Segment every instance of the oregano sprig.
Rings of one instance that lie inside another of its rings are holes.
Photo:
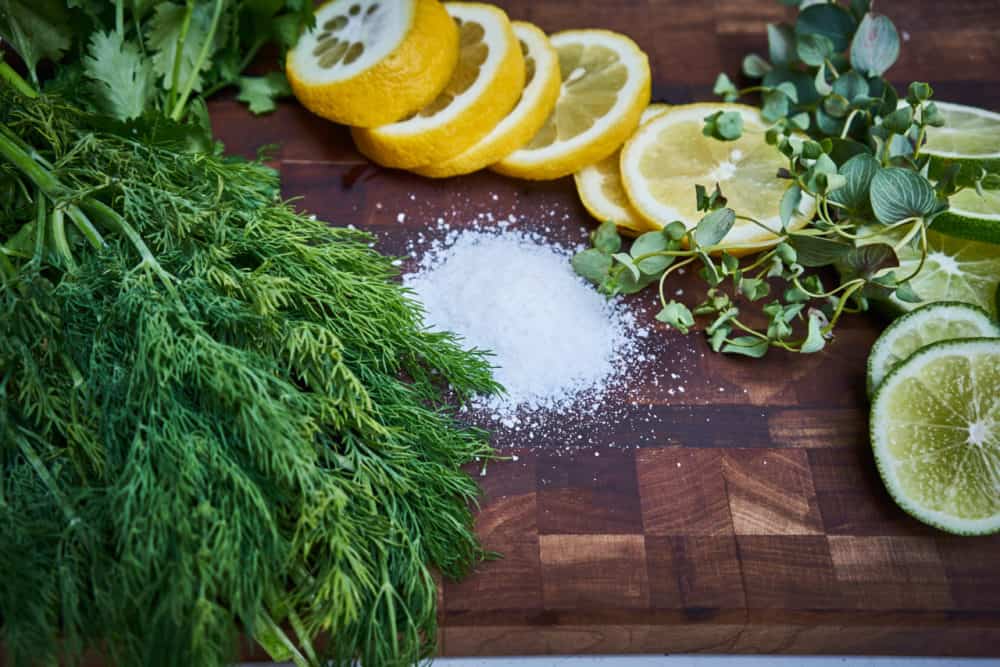
[[[743,75],[760,82],[740,89],[724,72],[715,81],[714,92],[728,102],[758,94],[763,118],[771,124],[764,138],[788,160],[776,176],[789,182],[778,205],[781,228],[776,230],[729,207],[718,184],[693,184],[698,210],[706,213],[692,229],[678,221],[638,237],[626,253],[613,223],[605,223],[592,235],[593,247],[574,257],[574,268],[608,294],[629,294],[657,283],[661,308],[656,318],[686,334],[700,317],[713,350],[760,358],[772,347],[808,354],[822,350],[843,313],[866,311],[870,299],[894,297],[909,302],[921,301],[909,282],[921,269],[900,275],[897,251],[911,245],[927,256],[927,229],[948,206],[947,198],[966,187],[997,187],[999,178],[980,169],[931,162],[921,151],[929,128],[944,124],[928,83],[912,82],[903,98],[884,76],[899,55],[899,36],[890,18],[871,12],[870,3],[861,0],[844,7],[834,2],[811,3],[801,9],[794,24],[768,25],[768,59],[752,53],[743,60]],[[670,276],[693,263],[707,286],[704,301],[691,307],[666,296],[665,283]],[[738,113],[722,109],[704,117],[703,135],[722,141],[734,141],[742,135],[743,117]],[[736,220],[764,227],[775,239],[768,249],[743,257],[758,248],[724,241]],[[808,198],[816,202],[816,215],[809,226],[795,231],[788,227]],[[828,288],[814,269],[836,266],[839,283]],[[750,308],[766,316],[766,326],[753,327],[744,315]]]

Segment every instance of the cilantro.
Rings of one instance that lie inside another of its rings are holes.
[[[139,117],[145,110],[152,93],[152,75],[149,63],[134,44],[124,41],[117,32],[99,32],[92,33],[87,55],[83,60],[85,75],[94,81],[94,94],[98,107],[112,116],[121,120],[127,120]]]
[[[58,60],[70,46],[73,34],[70,21],[70,16],[65,5],[57,0],[0,0],[0,37],[11,44],[25,63],[33,79],[37,81],[35,70],[39,62],[44,59]]]
[[[275,100],[291,94],[291,89],[283,72],[272,72],[264,76],[256,77],[239,77],[239,84],[240,91],[236,99],[247,103],[251,112],[255,114],[261,114],[273,111],[276,107]]]
[[[192,90],[202,91],[201,71],[208,68],[211,63],[205,62],[195,71],[199,52],[210,31],[211,6],[202,2],[189,8],[169,2],[162,2],[156,5],[154,15],[150,21],[147,37],[147,45],[153,53],[153,67],[165,90],[174,90],[189,80],[193,81]]]

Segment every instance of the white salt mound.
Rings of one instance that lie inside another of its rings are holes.
[[[425,308],[428,328],[452,331],[462,337],[464,345],[494,352],[495,379],[506,388],[506,395],[478,400],[478,406],[509,427],[527,412],[579,410],[583,401],[596,407],[601,394],[618,383],[627,358],[636,352],[635,338],[642,335],[633,317],[618,300],[609,301],[573,272],[569,260],[573,251],[547,243],[537,235],[505,229],[493,231],[471,230],[451,233],[446,241],[424,254],[415,273],[403,277]]]

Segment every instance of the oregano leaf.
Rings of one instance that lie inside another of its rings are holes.
[[[877,219],[884,224],[891,224],[910,218],[923,218],[935,211],[938,205],[934,190],[929,181],[918,173],[909,169],[897,167],[890,167],[879,170],[871,180],[869,195],[872,209]]]
[[[868,76],[882,76],[897,60],[900,49],[900,38],[894,25],[888,17],[866,13],[860,24],[852,41],[850,51],[850,60],[852,68]]]

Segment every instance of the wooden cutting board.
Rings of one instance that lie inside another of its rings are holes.
[[[582,449],[553,436],[504,438],[500,448],[518,459],[494,464],[481,479],[485,494],[477,525],[485,546],[505,554],[464,581],[442,583],[440,648],[444,655],[595,653],[733,652],[1000,655],[1000,537],[965,539],[940,534],[911,519],[894,505],[878,479],[868,442],[864,371],[866,354],[881,325],[875,318],[847,317],[834,341],[819,355],[798,356],[773,352],[759,362],[710,353],[701,335],[654,329],[653,357],[627,389],[607,398],[623,408],[588,431]],[[421,233],[430,238],[438,216],[459,229],[480,214],[514,218],[555,241],[579,243],[591,221],[577,200],[571,179],[532,184],[485,173],[440,182],[372,167],[354,151],[346,129],[322,122],[290,103],[264,119],[253,119],[233,102],[212,104],[214,127],[230,151],[253,155],[261,145],[273,144],[285,195],[327,220],[374,230],[384,252],[403,254]],[[709,90],[718,71],[736,72],[745,52],[765,52],[765,23],[783,20],[788,11],[772,0],[702,2],[621,0],[597,2],[516,0],[501,3],[513,18],[534,21],[548,31],[597,26],[629,33],[651,56],[655,100],[677,103],[713,99]],[[904,39],[902,59],[892,73],[898,85],[915,78],[931,82],[940,98],[1000,110],[1000,12],[993,1],[879,3],[896,22]],[[676,283],[694,303],[701,286],[689,276]],[[637,306],[654,298],[651,293],[633,298]]]

